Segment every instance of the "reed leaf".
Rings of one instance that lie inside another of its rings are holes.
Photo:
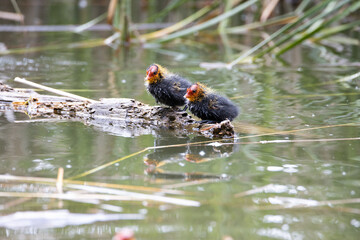
[[[201,9],[195,13],[179,22],[171,26],[161,30],[146,34],[140,36],[141,39],[148,40],[156,38],[162,37],[178,30],[195,21],[213,9],[218,6],[218,2],[214,2],[214,3]]]
[[[310,9],[305,13],[296,21],[292,23],[290,23],[284,26],[271,35],[266,39],[262,41],[258,44],[241,55],[236,59],[227,65],[228,68],[231,68],[245,59],[251,55],[276,38],[282,35],[287,31],[292,29],[295,26],[299,24],[305,19],[315,14],[325,7],[329,2],[334,1],[332,0],[326,0],[319,4],[318,4]],[[270,50],[260,54],[255,57],[260,57],[264,55],[266,53],[270,51]],[[269,48],[272,49],[276,47],[277,46],[273,46]]]
[[[22,14],[20,9],[16,1],[17,0],[11,0],[11,2],[16,12],[16,13],[21,14]]]
[[[225,29],[226,29],[229,22],[229,19],[227,18],[223,20],[219,23],[218,30],[220,34],[224,34],[225,33]],[[226,12],[230,11],[233,5],[233,0],[225,0],[225,12]]]
[[[315,84],[308,84],[303,87],[305,87],[320,86],[333,84],[338,83],[345,82],[349,82],[355,79],[360,78],[360,72],[357,72],[357,73],[343,77],[339,79],[333,81],[329,81]],[[360,93],[360,92],[352,92],[348,93],[341,93],[341,94],[346,96],[347,95],[359,95]]]
[[[359,46],[360,44],[360,40],[358,39],[346,36],[342,36],[336,35],[338,36],[331,36],[326,39],[329,42],[337,43],[346,45],[350,45]],[[347,64],[347,67],[358,66],[360,65],[360,63],[358,62],[352,62]],[[339,67],[341,66],[337,66],[335,67]]]
[[[104,13],[99,16],[88,22],[79,26],[74,29],[74,32],[79,33],[97,24],[102,21],[107,17],[107,13]]]
[[[239,26],[228,28],[225,31],[226,33],[231,34],[235,34],[247,32],[247,31],[259,28],[275,25],[292,23],[296,21],[299,17],[293,14],[294,13],[290,13],[285,15],[275,17],[270,19],[265,22],[255,22]]]
[[[319,31],[319,36],[311,39],[314,42],[316,42],[329,37],[335,34],[351,29],[360,25],[360,20],[346,24],[341,25],[325,29],[320,32]]]
[[[222,14],[203,23],[198,24],[194,26],[183,30],[172,34],[162,38],[158,39],[154,42],[159,43],[160,43],[172,40],[176,38],[182,37],[196,32],[207,28],[212,26],[242,11],[258,1],[259,0],[250,0],[241,4],[229,11]]]
[[[327,9],[321,13],[317,16],[307,21],[302,24],[297,28],[292,30],[290,33],[286,34],[278,40],[276,41],[275,45],[268,48],[256,55],[255,54],[255,58],[258,58],[270,52],[281,45],[289,40],[299,33],[300,33],[307,30],[316,23],[319,23],[319,21],[323,21],[324,18],[332,13],[349,2],[351,0],[346,0],[341,3],[337,5],[332,5],[332,9]],[[325,6],[329,8],[329,5]]]
[[[190,0],[174,0],[170,2],[169,2],[167,6],[162,10],[158,13],[155,14],[149,18],[148,22],[152,22],[156,20],[160,21],[161,20],[166,16],[172,11],[179,7],[184,5],[185,3],[189,1]]]
[[[88,40],[65,44],[61,44],[42,46],[26,48],[19,48],[11,49],[3,51],[0,51],[0,55],[17,54],[32,53],[36,52],[53,50],[62,49],[66,49],[87,48],[91,48],[105,45],[104,39],[92,39]]]
[[[296,14],[300,14],[303,13],[303,12],[307,6],[311,3],[312,0],[305,0],[301,1],[301,2],[295,11]]]
[[[334,17],[325,22],[320,24],[311,31],[303,35],[303,36],[288,44],[277,52],[276,54],[277,56],[281,55],[304,41],[308,39],[317,33],[324,28],[337,21],[345,17],[349,14],[355,11],[360,8],[360,2],[358,2],[353,4],[342,12],[339,13]],[[336,6],[335,10],[341,7],[341,4],[340,4]]]

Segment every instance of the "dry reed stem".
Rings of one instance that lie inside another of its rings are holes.
[[[112,25],[114,16],[115,14],[116,8],[118,1],[119,0],[110,0],[110,3],[109,4],[107,13],[108,13],[107,19],[107,23],[111,25]]]
[[[65,194],[63,193],[40,193],[12,192],[0,192],[0,197],[12,197],[35,198],[50,198],[66,200],[73,200],[78,201],[79,199],[90,200],[103,200],[108,201],[112,200],[123,201],[149,201],[160,202],[177,205],[186,206],[190,206],[197,207],[201,205],[200,202],[191,200],[162,196],[131,192],[126,191],[107,188],[93,187],[81,185],[71,185],[70,187],[87,191],[101,193],[103,194],[95,194],[81,193],[69,192]]]
[[[15,82],[19,82],[30,86],[48,91],[59,95],[71,98],[82,101],[87,101],[93,103],[97,102],[97,101],[83,97],[73,94],[69,93],[56,89],[50,87],[44,86],[40,84],[34,83],[23,78],[16,77],[14,80]]]
[[[10,12],[0,11],[0,19],[13,20],[11,21],[23,22],[24,20],[24,15],[18,13],[14,13]]]
[[[219,182],[219,179],[202,179],[200,180],[196,180],[188,182],[183,182],[175,184],[168,185],[164,185],[161,187],[168,189],[181,188],[183,187],[196,186],[209,183]]]
[[[165,36],[180,29],[193,22],[199,18],[203,16],[211,10],[214,7],[208,6],[201,9],[195,13],[188,17],[173,25],[163,29],[153,32],[145,34],[139,36],[140,39],[147,40],[158,38]]]
[[[58,193],[63,193],[63,182],[64,170],[63,168],[59,168],[58,170],[58,174],[56,184],[56,186]]]
[[[269,0],[264,7],[264,9],[261,15],[260,20],[261,22],[265,22],[270,16],[272,12],[273,12],[279,1],[280,0]]]
[[[160,192],[169,194],[186,195],[187,193],[183,191],[174,190],[151,187],[139,186],[129,185],[113,184],[109,183],[93,182],[86,181],[66,180],[65,178],[64,183],[66,187],[66,184],[73,184],[84,185],[102,187],[106,187],[118,189],[123,189],[139,191],[152,192]],[[35,182],[39,183],[40,182],[44,184],[56,184],[56,179],[51,178],[29,177],[16,176],[6,175],[0,175],[0,181],[6,181],[29,182]]]
[[[26,198],[19,198],[5,203],[1,205],[0,204],[0,209],[10,209],[8,208],[13,207],[24,203],[32,199],[33,198],[24,197]]]
[[[275,184],[270,184],[260,187],[254,189],[248,190],[247,191],[235,194],[234,197],[237,198],[251,195],[263,192],[263,191],[269,187],[273,186]]]
[[[92,192],[106,194],[111,194],[117,196],[122,196],[131,197],[141,201],[143,200],[147,200],[151,201],[168,203],[177,205],[188,206],[200,206],[200,202],[191,200],[177,198],[157,195],[153,194],[148,194],[133,192],[126,191],[122,190],[107,188],[90,186],[82,185],[69,185],[67,186],[76,189],[83,190],[88,192]]]

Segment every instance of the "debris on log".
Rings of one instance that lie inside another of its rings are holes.
[[[202,124],[196,121],[186,112],[167,107],[155,106],[151,106],[135,100],[126,98],[108,98],[97,101],[93,100],[89,101],[82,101],[69,97],[45,95],[39,94],[32,90],[13,88],[4,84],[0,83],[0,111],[7,111],[22,112],[27,114],[32,118],[37,117],[57,119],[66,119],[80,121],[87,125],[95,127],[103,131],[122,136],[134,136],[146,134],[153,134],[156,129],[168,129],[173,131],[177,134],[186,135],[186,134],[195,133],[211,138],[234,137],[234,129],[232,124],[228,120],[217,124]]]

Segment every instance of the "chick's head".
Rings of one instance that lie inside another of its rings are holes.
[[[184,97],[190,102],[201,101],[205,94],[205,86],[199,83],[197,83],[188,88],[186,93]]]
[[[157,83],[157,82],[162,80],[168,72],[167,73],[167,69],[158,64],[153,64],[149,66],[146,72],[146,76],[145,80],[150,84],[152,84]]]

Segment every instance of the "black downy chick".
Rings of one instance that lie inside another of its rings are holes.
[[[147,74],[145,79],[147,84],[147,89],[150,93],[155,99],[157,103],[159,103],[173,107],[182,106],[186,104],[186,100],[184,96],[187,90],[192,84],[192,83],[178,75],[171,73],[165,68],[158,64],[153,64],[148,67],[146,74]]]
[[[217,123],[223,121],[227,119],[231,121],[237,117],[239,113],[238,107],[228,99],[215,93],[211,90],[202,84],[198,83],[188,88],[185,97],[188,101],[187,105],[192,113],[196,116],[203,120],[202,123]]]

